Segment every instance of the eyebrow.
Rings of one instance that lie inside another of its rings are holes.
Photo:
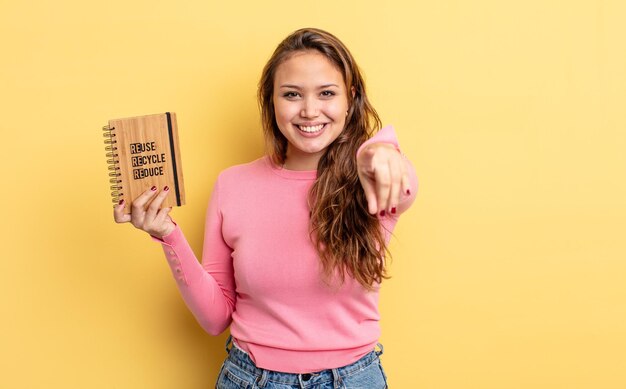
[[[279,87],[281,88],[289,88],[300,89],[302,88],[297,85],[289,84],[284,84]],[[339,88],[339,86],[335,84],[326,84],[318,87],[318,89],[321,89],[331,87],[335,87]]]

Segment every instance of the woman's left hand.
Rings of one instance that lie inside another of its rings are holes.
[[[368,203],[368,210],[370,214],[379,214],[383,217],[387,211],[392,215],[396,213],[398,205],[402,198],[410,194],[410,182],[404,158],[394,145],[387,143],[372,143],[361,150],[357,157],[357,165],[358,175]]]

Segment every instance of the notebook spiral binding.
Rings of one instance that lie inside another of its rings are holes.
[[[119,165],[119,160],[116,146],[117,142],[115,138],[115,127],[110,127],[107,125],[102,127],[103,135],[106,139],[104,139],[107,161],[110,179],[109,181],[112,185],[110,186],[112,199],[112,203],[118,204],[119,198],[123,195],[121,186],[122,180],[118,179],[121,175]]]

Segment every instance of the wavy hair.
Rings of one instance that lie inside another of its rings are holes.
[[[384,235],[378,218],[368,212],[366,198],[357,174],[356,154],[359,146],[381,127],[381,121],[377,113],[367,99],[364,80],[353,57],[345,45],[333,35],[320,29],[304,28],[294,32],[280,43],[265,66],[258,87],[258,101],[268,154],[273,164],[280,166],[285,163],[288,141],[280,131],[276,121],[273,100],[275,74],[278,66],[297,52],[314,50],[324,55],[342,73],[347,91],[354,90],[347,93],[349,108],[344,129],[333,143],[328,146],[317,167],[317,178],[310,190],[308,199],[311,210],[310,223],[310,233],[321,260],[324,278],[329,284],[333,276],[338,276],[343,285],[347,273],[367,289],[372,290],[385,278],[389,278],[386,272],[385,258],[388,253]]]

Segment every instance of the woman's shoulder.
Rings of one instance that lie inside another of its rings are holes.
[[[248,181],[254,178],[258,178],[271,171],[271,162],[267,156],[262,156],[252,161],[231,166],[221,171],[218,176],[218,181],[223,182],[237,181],[238,182],[244,180]]]

